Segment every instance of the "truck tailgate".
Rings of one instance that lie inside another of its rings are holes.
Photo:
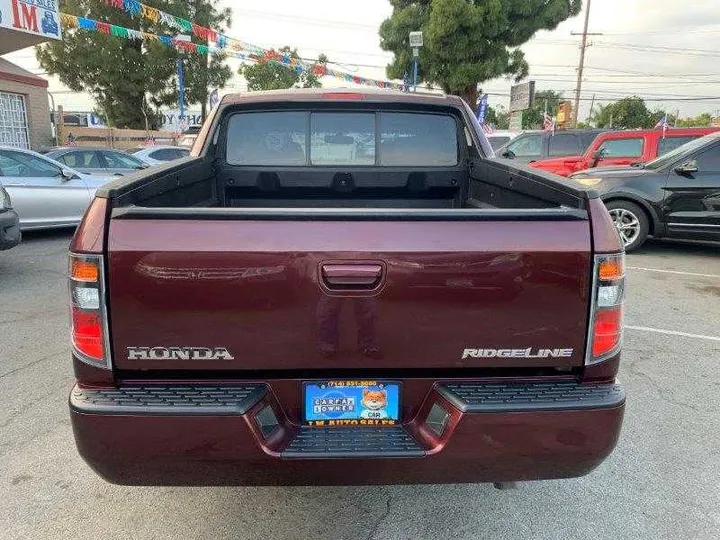
[[[590,224],[587,219],[410,221],[221,219],[111,219],[108,236],[110,326],[114,365],[121,370],[205,370],[233,372],[240,370],[383,369],[578,366],[584,362],[591,270]]]

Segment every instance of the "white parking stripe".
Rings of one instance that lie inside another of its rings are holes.
[[[720,342],[720,337],[695,334],[677,331],[667,330],[648,327],[639,326],[635,326],[625,325],[624,328],[626,329],[640,331],[651,332],[669,335],[673,335],[705,340],[716,341]]]
[[[652,272],[673,274],[700,277],[716,278],[720,279],[720,275],[708,274],[696,273],[680,271],[666,270],[650,268],[642,267],[636,267],[628,266],[627,269],[646,271]]]

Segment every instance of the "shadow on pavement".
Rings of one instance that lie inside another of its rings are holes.
[[[691,255],[703,257],[716,258],[720,255],[720,243],[716,242],[704,242],[685,240],[672,240],[664,239],[662,240],[648,239],[644,245],[636,251],[631,252],[630,255],[658,255],[662,256],[679,255]]]
[[[74,227],[70,228],[53,229],[25,231],[22,234],[22,241],[21,245],[26,243],[30,243],[47,240],[58,240],[65,239],[70,241],[75,231]]]

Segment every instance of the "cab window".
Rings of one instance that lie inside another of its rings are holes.
[[[602,152],[602,157],[606,159],[616,157],[643,157],[644,138],[632,138],[607,140],[601,144],[598,150]]]
[[[540,157],[542,154],[542,134],[532,134],[530,135],[521,136],[517,138],[507,146],[506,151],[511,152],[517,157]]]
[[[555,156],[553,157],[576,155],[579,153],[578,140],[577,136],[573,134],[556,134],[551,136],[549,142],[549,156]]]

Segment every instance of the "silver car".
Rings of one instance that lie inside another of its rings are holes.
[[[52,150],[44,155],[78,171],[95,176],[104,177],[122,176],[136,172],[149,166],[149,164],[123,151],[101,148],[75,147],[65,147]]]
[[[189,156],[190,149],[188,148],[176,146],[149,146],[131,152],[133,156],[151,165],[163,164],[170,161],[184,158]]]
[[[0,183],[4,186],[12,201],[12,206],[19,216],[21,230],[75,226],[79,223],[97,188],[110,180],[91,176],[70,168],[32,151],[15,148],[0,147]]]

